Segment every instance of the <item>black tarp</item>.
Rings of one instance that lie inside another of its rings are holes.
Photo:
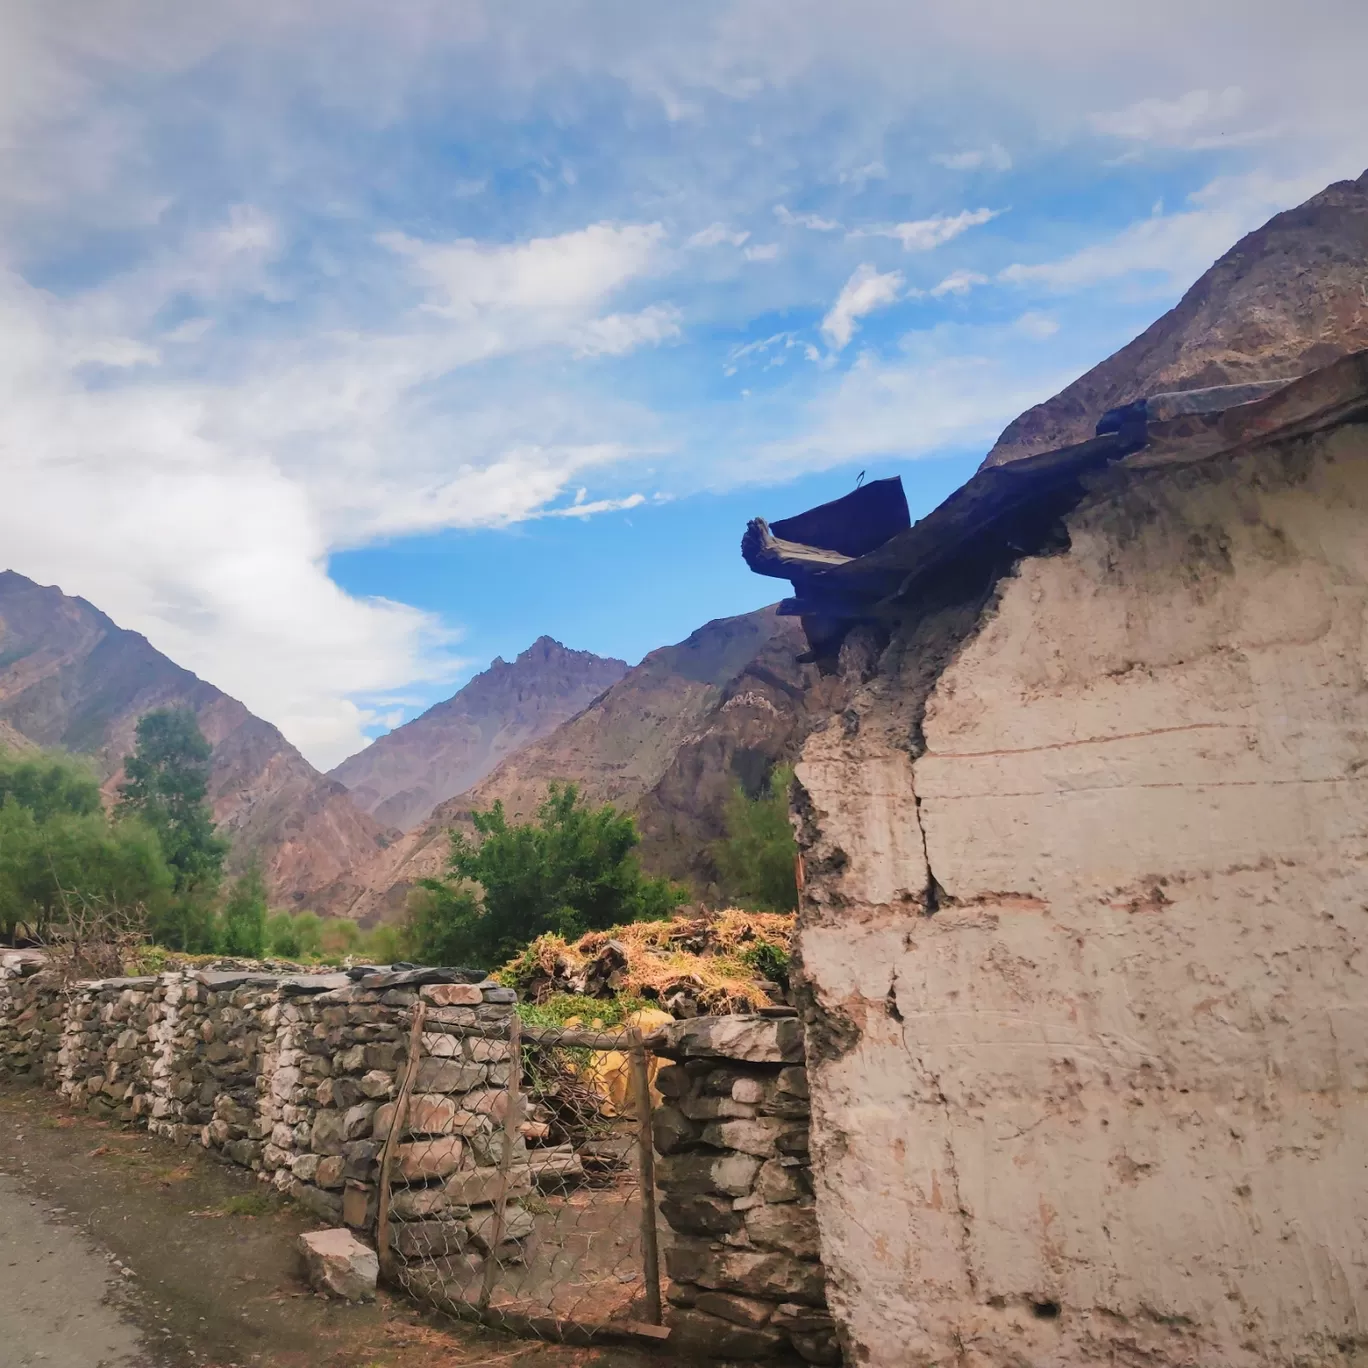
[[[776,538],[857,557],[874,550],[911,525],[910,514],[900,477],[896,476],[864,484],[845,496],[770,525],[770,531]]]

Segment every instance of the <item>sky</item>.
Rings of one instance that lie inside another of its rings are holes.
[[[1368,7],[1359,0],[1154,0],[1142,6],[1079,0],[702,0],[676,7],[602,0],[217,0],[0,0],[0,564],[88,600],[279,727],[324,769],[543,635],[632,662],[709,620],[772,602],[785,586],[748,575],[738,551],[747,518],[786,516],[879,475],[901,474],[916,517],[968,477],[1003,426],[1127,341],[1168,307],[1219,254],[1274,213],[1368,166]]]

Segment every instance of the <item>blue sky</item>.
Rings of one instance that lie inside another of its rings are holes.
[[[1368,11],[1358,0],[1100,6],[1089,2],[704,0],[688,7],[462,0],[234,0],[212,7],[134,0],[82,8],[80,25],[61,6],[21,0],[0,12],[0,443],[6,473],[0,530],[10,567],[88,599],[272,721],[325,768],[540,634],[632,661],[710,618],[759,606],[782,588],[748,577],[736,551],[746,517],[785,515],[852,487],[858,471],[901,474],[921,514],[969,474],[1003,424],[1138,333],[1245,230],[1368,162],[1368,97],[1358,69]]]

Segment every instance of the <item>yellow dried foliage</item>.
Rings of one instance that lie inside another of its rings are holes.
[[[795,915],[728,910],[699,916],[679,916],[666,921],[635,923],[586,935],[570,945],[557,935],[542,936],[499,974],[502,981],[519,987],[563,981],[598,956],[611,940],[624,949],[627,964],[615,975],[614,991],[622,997],[659,999],[678,987],[685,986],[704,1012],[719,1014],[749,1012],[773,1002],[762,986],[763,976],[745,959],[748,953],[763,945],[775,947],[786,958],[791,946]]]

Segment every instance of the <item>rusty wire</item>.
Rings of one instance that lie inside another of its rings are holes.
[[[393,1276],[407,1291],[456,1316],[548,1338],[573,1338],[605,1327],[637,1325],[656,1318],[658,1304],[648,1293],[649,1248],[645,1228],[655,1229],[651,1202],[643,1219],[640,1082],[634,1086],[627,1031],[594,1038],[594,1044],[621,1048],[589,1048],[584,1032],[541,1027],[522,1036],[515,1018],[499,1027],[445,1027],[421,1033],[421,1053],[391,1174],[389,1249]]]

